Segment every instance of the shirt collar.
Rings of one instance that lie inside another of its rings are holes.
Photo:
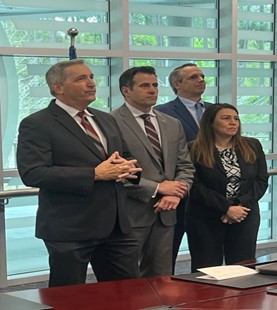
[[[55,103],[64,110],[72,117],[74,118],[80,111],[75,108],[65,104],[58,99],[56,99]],[[87,115],[93,116],[92,112],[91,114],[86,108],[84,111]]]
[[[196,102],[180,96],[178,96],[178,97],[183,104],[189,108],[194,107]],[[198,102],[200,102],[203,106],[203,102],[201,98]]]
[[[144,113],[138,109],[132,106],[128,103],[125,100],[125,103],[128,109],[130,110],[134,117],[136,117],[136,118],[141,116],[142,115],[147,113]],[[146,114],[148,114],[152,117],[156,117],[156,116],[153,111],[153,108],[151,108],[151,110]]]

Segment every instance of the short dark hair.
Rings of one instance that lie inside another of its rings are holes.
[[[128,87],[132,89],[132,88],[134,84],[134,76],[139,73],[145,73],[151,75],[155,75],[156,77],[156,73],[155,68],[154,68],[150,66],[141,66],[137,67],[133,67],[128,69],[122,73],[119,79],[119,87],[120,91],[122,94],[124,96],[122,92],[122,87],[124,86]]]

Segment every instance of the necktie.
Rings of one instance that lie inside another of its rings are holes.
[[[86,116],[84,111],[82,111],[77,114],[81,119],[81,125],[84,127],[87,134],[88,135],[92,138],[95,145],[100,152],[103,158],[105,159],[107,158],[107,154],[97,133],[89,122]]]
[[[155,128],[150,119],[151,116],[148,114],[144,114],[139,116],[144,120],[145,130],[148,138],[153,148],[161,163],[163,162],[162,155],[162,151],[158,135]]]
[[[203,114],[203,110],[202,106],[203,107],[202,103],[198,102],[195,103],[196,114],[198,122],[199,125],[201,118]]]

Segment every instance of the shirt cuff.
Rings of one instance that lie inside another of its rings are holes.
[[[157,186],[151,198],[155,198],[158,192],[159,186],[159,184],[157,184]]]

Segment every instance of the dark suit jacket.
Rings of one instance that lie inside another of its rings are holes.
[[[186,213],[199,217],[216,217],[220,219],[222,215],[226,213],[229,206],[233,204],[228,200],[226,198],[226,189],[227,179],[225,171],[218,153],[216,151],[215,156],[216,162],[214,168],[210,169],[198,164],[195,164],[196,171],[195,178],[186,207]],[[257,139],[251,138],[244,138],[249,140],[257,155],[257,161],[253,164],[247,164],[243,159],[240,153],[236,151],[241,171],[241,187],[237,203],[251,209],[250,214],[259,212],[258,201],[264,194],[268,185],[268,176],[265,156],[260,143]]]
[[[163,169],[147,137],[126,105],[123,105],[112,113],[122,131],[125,140],[131,152],[138,160],[142,168],[142,176],[139,185],[128,187],[128,205],[127,207],[133,227],[144,227],[152,225],[158,215],[154,213],[153,206],[158,198],[154,199],[152,197],[158,184],[165,180],[177,180],[187,182],[190,187],[192,183],[194,168],[191,162],[183,129],[179,121],[163,113],[155,112],[161,135],[164,165]],[[176,222],[176,210],[171,211],[162,211],[158,214],[164,226],[173,226]]]
[[[102,162],[101,156],[90,137],[86,135],[73,118],[61,108],[55,104],[53,100],[47,108],[31,115],[24,119],[20,124],[18,142],[17,159],[19,173],[25,185],[40,188],[39,197],[39,205],[36,223],[36,237],[44,239],[58,241],[71,241],[96,239],[108,236],[112,231],[117,220],[122,232],[127,234],[131,229],[125,210],[126,192],[121,182],[109,181],[94,181],[94,168]],[[129,159],[131,156],[121,136],[120,130],[111,115],[95,109],[87,108],[94,115],[94,119],[107,139],[108,151],[108,157],[115,151],[119,151],[120,155]]]
[[[198,132],[199,128],[198,124],[197,124],[189,111],[181,101],[178,96],[172,101],[170,101],[164,104],[159,105],[155,106],[155,110],[162,112],[178,119],[179,119],[184,129],[187,141],[189,142],[195,139]],[[204,102],[204,106],[207,108],[208,107],[213,103]]]

